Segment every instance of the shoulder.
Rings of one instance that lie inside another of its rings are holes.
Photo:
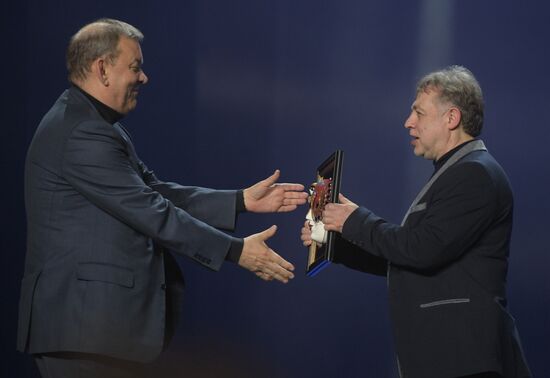
[[[48,132],[67,137],[76,128],[82,127],[87,128],[94,127],[98,129],[105,129],[108,133],[108,129],[112,129],[111,125],[102,118],[93,105],[84,95],[74,88],[70,88],[64,91],[42,120],[39,126],[38,130],[48,130]]]
[[[486,151],[474,151],[457,162],[445,172],[441,176],[434,184],[434,187],[447,194],[458,192],[469,193],[472,195],[486,196],[492,198],[507,198],[507,201],[511,199],[512,195],[511,187],[507,176],[503,169],[490,153]]]
[[[456,185],[463,182],[466,183],[483,182],[490,183],[490,173],[491,168],[484,157],[476,156],[471,156],[475,154],[479,156],[479,152],[472,153],[458,161],[444,172],[436,182],[437,184]]]
[[[482,176],[489,181],[498,186],[501,185],[510,186],[508,178],[503,168],[493,156],[488,151],[475,151],[462,158],[456,165],[456,171],[458,174],[465,175],[474,176],[474,178],[478,178]]]
[[[66,139],[65,150],[66,153],[79,154],[89,153],[93,151],[100,154],[104,154],[108,151],[126,151],[125,144],[122,135],[116,130],[114,126],[101,119],[82,119],[73,124]]]

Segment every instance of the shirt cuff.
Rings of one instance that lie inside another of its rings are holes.
[[[230,245],[230,247],[225,259],[229,261],[233,262],[237,264],[241,256],[244,245],[244,240],[242,239],[233,239]]]
[[[246,212],[246,207],[244,201],[244,191],[242,190],[238,190],[236,194],[236,214]]]

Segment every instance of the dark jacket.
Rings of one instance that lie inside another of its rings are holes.
[[[530,377],[529,371],[523,357],[513,318],[507,310],[506,295],[506,279],[512,227],[513,197],[507,177],[501,167],[487,151],[475,151],[469,153],[441,174],[413,209],[402,226],[390,224],[365,208],[358,208],[348,219],[344,225],[339,251],[341,261],[352,267],[380,274],[389,261],[388,278],[390,309],[400,370],[404,378],[435,378],[454,377],[489,371],[499,372],[505,377]],[[370,264],[360,262],[368,257]]]
[[[219,270],[233,238],[214,228],[233,229],[235,220],[236,191],[217,191],[162,182],[138,158],[128,135],[119,123],[112,125],[102,118],[89,100],[74,87],[63,93],[40,123],[29,149],[25,169],[25,200],[28,226],[26,261],[19,308],[18,350],[33,353],[64,351],[87,352],[140,361],[149,361],[158,356],[177,319],[177,303],[183,291],[183,280],[177,265],[166,249],[188,257],[213,270]]]

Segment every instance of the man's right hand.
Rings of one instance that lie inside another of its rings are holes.
[[[275,279],[284,283],[286,283],[294,277],[293,271],[295,266],[285,260],[266,245],[265,241],[274,235],[277,229],[277,226],[271,226],[270,228],[259,233],[244,238],[244,246],[238,264],[242,267],[254,273],[260,278],[267,281]]]

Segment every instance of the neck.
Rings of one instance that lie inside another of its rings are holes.
[[[103,104],[114,110],[116,110],[114,107],[110,98],[105,92],[101,86],[94,82],[89,80],[82,80],[76,81],[76,79],[73,83],[88,94]]]
[[[455,133],[451,133],[451,134],[446,144],[446,146],[435,160],[436,161],[438,160],[448,152],[452,150],[458,146],[466,142],[473,140],[475,138],[470,135],[466,133],[461,129],[455,131]]]

